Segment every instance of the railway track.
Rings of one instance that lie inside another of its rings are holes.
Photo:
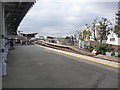
[[[84,51],[84,50],[79,49],[72,46],[61,45],[53,43],[51,43],[43,41],[36,41],[35,44],[42,45],[43,46],[52,48],[65,51],[74,53],[83,55],[90,56],[96,58],[102,59],[106,60],[120,63],[120,61],[116,58],[112,59],[114,58],[108,57],[104,55],[104,57],[102,56],[103,57],[98,57],[92,53]]]
[[[61,45],[52,43],[50,43],[42,41],[38,41],[34,43],[36,43],[36,44],[48,47],[60,50],[71,52],[84,55],[93,56],[93,54],[79,49],[72,46]]]

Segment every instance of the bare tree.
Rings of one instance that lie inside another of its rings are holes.
[[[92,26],[92,29],[94,33],[94,40],[97,41],[98,41],[98,37],[97,39],[95,32],[97,31],[100,37],[99,36],[100,42],[106,41],[107,40],[107,36],[112,29],[111,25],[112,25],[111,21],[106,18],[103,18],[100,20],[95,19]],[[98,24],[100,25],[95,25]]]
[[[94,19],[94,20],[91,27],[92,27],[93,33],[93,37],[95,41],[97,41],[96,34],[96,29],[97,19],[99,18]]]
[[[117,24],[114,29],[114,34],[115,32],[117,36],[120,37],[120,28]]]

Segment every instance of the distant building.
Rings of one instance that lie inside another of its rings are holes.
[[[82,41],[89,41],[90,40],[91,32],[92,34],[91,30],[87,29],[82,29],[84,30],[80,30],[80,37]]]
[[[113,32],[112,32],[106,37],[108,38],[106,42],[106,43],[114,45],[120,45],[120,38],[118,38],[118,36]]]
[[[120,29],[119,31],[120,27],[120,2],[118,2],[118,12],[116,14],[117,18],[116,19],[117,21],[115,27],[117,27],[118,31],[119,32],[115,33],[111,31],[109,35],[108,34],[106,43],[114,45],[119,45],[120,47]]]
[[[120,45],[120,29],[119,31],[120,27],[120,2],[118,2],[118,12],[116,14],[117,18],[116,19],[117,21],[115,26],[117,30],[118,29],[117,33],[111,32],[107,37],[107,42],[106,43],[114,45]]]
[[[44,36],[39,36],[40,41],[41,40],[45,40]]]
[[[48,42],[53,43],[57,43],[57,37],[47,36],[46,38]]]

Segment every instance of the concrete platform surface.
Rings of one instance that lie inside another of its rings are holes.
[[[10,50],[8,57],[7,64],[8,73],[7,76],[3,77],[2,80],[3,84],[3,88],[118,88],[118,69],[116,68],[109,67],[107,66],[94,63],[95,62],[85,61],[84,59],[80,59],[57,53],[52,51],[47,50],[43,48],[42,48],[32,45],[28,46],[16,46],[16,49],[14,50]]]

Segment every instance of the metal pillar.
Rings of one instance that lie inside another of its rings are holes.
[[[2,5],[0,0],[0,89],[2,89],[2,76],[1,78],[2,74],[2,58],[1,49],[2,49],[1,47],[2,43],[1,45],[2,41],[1,36],[2,24],[2,19],[1,21],[2,17]]]
[[[8,40],[7,29],[5,27],[5,36],[4,40],[5,38],[5,43],[4,48],[5,46],[4,57],[5,62],[7,60],[7,56],[9,47],[8,44],[9,46]]]
[[[5,59],[5,37],[4,39],[5,35],[5,25],[4,12],[4,6],[2,2],[0,2],[0,63],[1,67],[0,72],[0,76],[4,76],[8,73],[5,71],[7,71]]]
[[[0,76],[2,76],[2,2],[0,2]]]

